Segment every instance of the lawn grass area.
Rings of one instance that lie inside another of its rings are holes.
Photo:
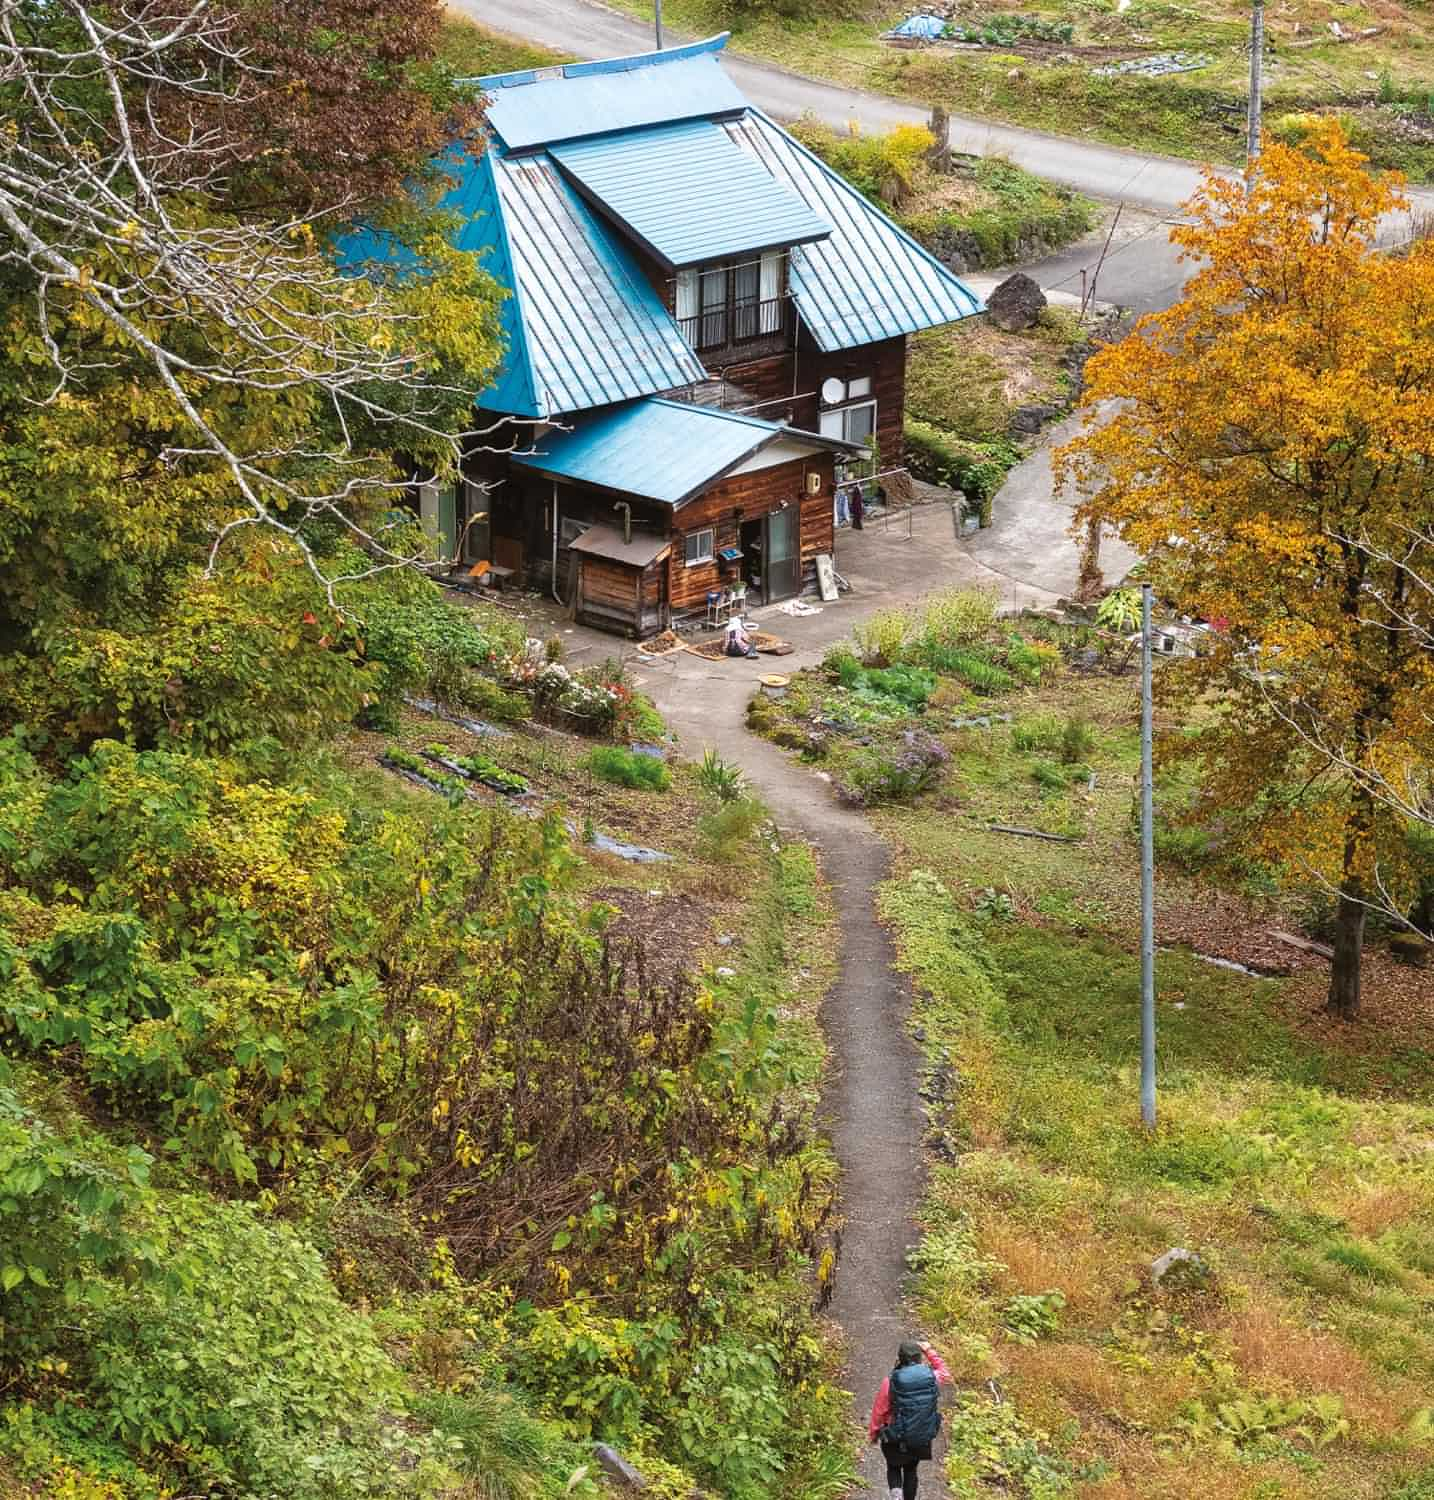
[[[438,44],[438,54],[460,77],[479,77],[548,66],[573,60],[572,54],[563,53],[489,30],[449,11],[442,24]]]
[[[1434,1453],[1410,1434],[1434,1382],[1434,1180],[1425,1146],[1434,1127],[1428,1067],[1409,1067],[1410,1037],[1386,1034],[1345,1048],[1306,1036],[1280,1005],[1283,982],[1230,975],[1178,952],[1159,960],[1160,1128],[1148,1135],[1137,1123],[1138,960],[1128,947],[1059,926],[973,916],[963,872],[933,859],[920,814],[906,814],[911,836],[881,903],[923,997],[916,1010],[935,1081],[952,1080],[933,1111],[933,1133],[947,1162],[933,1171],[917,1285],[917,1304],[939,1344],[951,1344],[960,1388],[947,1465],[956,1495],[975,1495],[1004,1473],[1016,1495],[1301,1497],[1342,1496],[1389,1500],[1419,1473],[1434,1479]],[[1149,1263],[1175,1245],[1200,1254],[1209,1273],[1177,1289],[1152,1286]]]
[[[1217,968],[1191,950],[1239,959],[1266,924],[1298,927],[1298,910],[1254,869],[1188,870],[1179,841],[1163,842],[1157,881],[1158,1129],[1139,1125],[1138,859],[1132,817],[1138,770],[1138,698],[1134,674],[1042,670],[1038,681],[977,692],[950,655],[919,710],[875,706],[912,677],[845,669],[834,652],[826,671],[799,675],[784,702],[754,716],[766,733],[800,751],[842,786],[863,756],[898,757],[911,734],[938,740],[949,757],[930,782],[872,802],[872,818],[895,852],[879,905],[918,991],[912,1026],[922,1050],[933,1169],[914,1266],[916,1312],[957,1376],[944,1465],[956,1500],[999,1493],[1039,1500],[1068,1495],[1097,1500],[1429,1500],[1434,1487],[1434,978],[1369,954],[1366,1021],[1351,1029],[1319,1015],[1324,964],[1292,959],[1288,975],[1262,978]],[[976,612],[958,632],[952,600],[862,625],[854,652],[868,661],[934,660],[933,638],[962,632],[961,652],[1016,663],[1005,621],[975,640]],[[1200,1256],[1200,1272],[1155,1286],[1150,1264],[1175,1246]],[[1060,627],[1026,619],[1014,625],[1057,643],[1068,662],[1086,651]],[[1072,843],[1009,835],[993,823],[1053,833]]]
[[[1191,5],[1139,0],[1122,10],[1110,0],[995,0],[960,12],[961,23],[976,26],[1014,14],[1074,28],[1070,44],[1021,38],[976,50],[890,48],[878,34],[915,7],[869,6],[861,19],[834,19],[812,7],[807,18],[769,15],[733,18],[720,0],[666,0],[664,15],[669,25],[702,34],[732,26],[734,48],[825,79],[1036,128],[1197,159],[1230,162],[1241,159],[1248,69],[1248,9],[1228,0],[1200,0]],[[1290,128],[1290,117],[1312,109],[1342,114],[1357,144],[1380,166],[1400,168],[1419,181],[1434,181],[1434,17],[1421,5],[1292,0],[1267,14],[1267,31],[1275,52],[1266,80],[1266,124],[1273,129]],[[1177,51],[1202,53],[1212,61],[1199,71],[1156,78],[1096,76],[1094,66]],[[1376,36],[1341,43],[1328,29],[1333,21],[1349,34],[1380,27]],[[619,0],[633,14],[651,15],[651,0]]]

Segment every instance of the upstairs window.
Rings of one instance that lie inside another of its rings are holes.
[[[856,444],[865,444],[875,431],[877,409],[875,401],[867,401],[821,413],[819,430],[823,436],[838,438]]]
[[[718,348],[780,335],[784,327],[783,251],[767,251],[756,257],[677,272],[675,287],[675,313],[684,337],[698,350]]]
[[[715,531],[711,527],[685,535],[684,541],[685,547],[685,565],[689,566],[712,561],[714,556]]]

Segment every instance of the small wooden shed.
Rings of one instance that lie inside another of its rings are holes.
[[[576,563],[575,617],[582,623],[609,630],[619,630],[641,639],[666,628],[670,620],[667,560],[673,547],[673,537],[638,531],[625,536],[623,529],[594,523],[570,544]]]

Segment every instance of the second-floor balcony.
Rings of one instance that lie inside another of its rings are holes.
[[[786,330],[786,298],[767,299],[741,299],[707,308],[693,316],[678,318],[681,332],[692,348],[699,352],[757,343],[783,343]]]

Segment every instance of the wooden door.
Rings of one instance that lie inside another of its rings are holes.
[[[766,516],[765,563],[765,600],[771,602],[795,596],[801,589],[800,506],[789,505]]]

